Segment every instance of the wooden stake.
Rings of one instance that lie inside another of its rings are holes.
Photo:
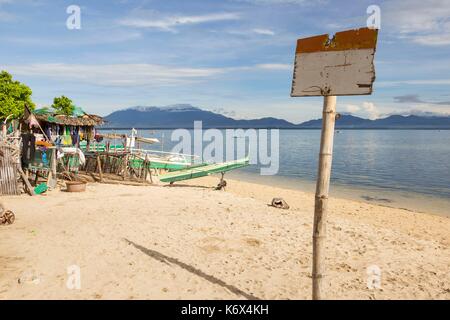
[[[329,189],[331,172],[334,133],[336,113],[336,96],[325,96],[324,99],[321,139],[318,173],[315,198],[314,224],[313,229],[313,255],[312,278],[312,296],[313,300],[319,300],[324,299],[324,286],[325,268],[324,264],[325,252],[326,225],[327,213],[327,206]]]
[[[29,181],[27,175],[26,177],[22,169],[19,164],[18,170],[24,182],[30,196],[34,196],[35,195],[34,190],[31,185]]]
[[[146,181],[147,180],[148,168],[147,169],[148,161],[148,154],[146,154],[143,166],[144,170],[143,175],[143,181]]]
[[[127,180],[128,176],[128,154],[127,154],[124,156],[123,171],[124,169],[123,174],[123,180]]]
[[[100,178],[100,182],[103,182],[103,173],[101,160],[99,155],[97,155],[97,165],[99,173]]]
[[[57,158],[57,153],[55,148],[51,149],[51,166],[50,171],[48,175],[47,184],[52,189],[56,187],[57,183],[57,161],[56,156]]]

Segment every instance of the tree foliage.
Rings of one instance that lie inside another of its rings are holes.
[[[53,103],[52,108],[56,110],[56,113],[61,114],[68,115],[72,115],[75,108],[74,104],[73,104],[72,100],[65,96],[60,96],[62,97],[55,97]]]
[[[31,99],[32,91],[27,85],[23,84],[18,81],[14,81],[11,74],[5,71],[0,71],[0,119],[4,119],[12,114],[14,118],[19,118],[23,115],[26,103],[30,109],[34,109],[35,105]]]

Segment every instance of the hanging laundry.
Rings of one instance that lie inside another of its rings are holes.
[[[35,154],[35,150],[36,152],[35,146],[36,140],[35,136],[31,133],[24,133],[26,134],[22,134],[22,162],[23,166],[28,166],[33,160],[34,162]]]

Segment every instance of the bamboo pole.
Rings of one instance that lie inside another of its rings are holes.
[[[147,169],[148,158],[148,154],[146,154],[143,166],[144,170],[143,175],[143,181],[146,181],[147,179],[148,170]]]
[[[100,182],[103,182],[103,174],[102,165],[100,157],[101,156],[97,154],[97,168],[99,172],[100,180]]]
[[[123,180],[127,180],[128,176],[128,155],[127,153],[124,157],[123,166]]]
[[[325,96],[324,100],[321,139],[319,160],[317,184],[316,185],[313,237],[313,255],[312,278],[312,296],[313,300],[319,300],[324,299],[324,286],[325,268],[324,264],[325,258],[325,251],[326,225],[328,197],[330,182],[334,133],[336,113],[336,96]]]
[[[55,148],[52,148],[51,151],[51,166],[49,174],[48,173],[47,183],[51,188],[55,188],[57,184],[57,161],[56,156],[57,158],[57,153]]]

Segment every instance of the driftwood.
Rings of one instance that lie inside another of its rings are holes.
[[[18,170],[24,182],[30,196],[34,196],[35,194],[34,190],[31,185],[29,181],[27,176],[25,174],[20,166],[19,165]]]

